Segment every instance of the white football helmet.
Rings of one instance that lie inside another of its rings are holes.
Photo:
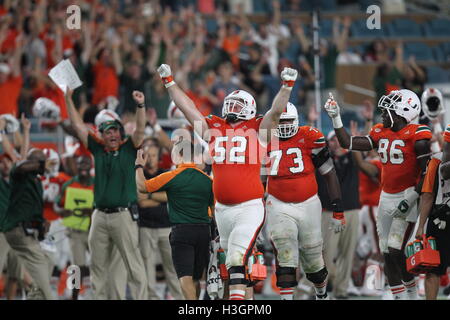
[[[0,117],[1,118],[5,119],[6,123],[6,131],[9,133],[13,133],[19,130],[20,125],[19,122],[16,117],[15,117],[11,114],[2,114]]]
[[[421,105],[420,101],[418,97],[415,93],[410,90],[405,89],[391,91],[388,95],[383,95],[380,99],[378,103],[378,107],[380,108],[394,111],[397,115],[403,117],[409,124],[419,116],[421,109]]]
[[[434,88],[427,88],[423,93],[421,97],[421,101],[424,114],[430,119],[435,119],[441,114],[445,112],[444,108],[443,103],[444,102],[442,93],[438,89]]]
[[[168,108],[167,114],[167,118],[170,119],[186,119],[183,113],[176,105],[174,101],[171,101]]]
[[[298,113],[296,107],[292,103],[288,102],[286,108],[283,112],[280,117],[280,122],[278,126],[274,135],[279,138],[289,138],[295,135],[298,131],[298,126],[299,122],[298,117]],[[281,120],[293,120],[290,122],[282,123]]]
[[[117,121],[121,122],[120,118],[116,112],[112,110],[104,109],[103,109],[96,115],[95,120],[95,124],[98,129],[102,123],[110,121]]]
[[[60,110],[59,106],[49,99],[44,97],[39,97],[35,102],[32,109],[33,115],[38,118],[41,118],[56,121],[60,119]]]
[[[60,164],[60,159],[58,153],[54,150],[50,148],[47,148],[42,151],[48,160],[55,160],[56,162],[56,164],[50,168],[49,175],[53,177],[58,175]]]
[[[246,120],[250,120],[256,116],[256,104],[255,100],[251,94],[243,90],[236,90],[231,93],[225,97],[223,104],[222,115],[223,117],[227,117],[229,115],[234,115],[235,119]]]

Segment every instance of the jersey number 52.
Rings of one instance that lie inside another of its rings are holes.
[[[381,162],[385,164],[389,162],[392,164],[399,164],[403,163],[404,159],[403,152],[397,147],[404,147],[406,143],[402,140],[395,140],[391,142],[387,139],[380,139],[378,143],[378,152],[380,156]]]

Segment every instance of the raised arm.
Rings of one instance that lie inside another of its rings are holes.
[[[137,153],[137,157],[135,162],[136,168],[136,179],[137,189],[138,193],[145,194],[149,193],[148,192],[146,188],[145,183],[146,180],[144,175],[144,171],[143,169],[147,160],[147,154],[144,154],[143,150],[139,149]]]
[[[68,114],[70,119],[72,123],[72,127],[75,131],[77,134],[78,139],[87,147],[88,145],[88,130],[85,125],[74,105],[72,98],[73,90],[67,88],[66,94],[65,95],[65,99],[67,107]]]
[[[166,64],[162,64],[157,70],[165,86],[168,90],[169,94],[171,98],[175,103],[177,107],[181,110],[187,119],[199,135],[208,142],[209,138],[205,135],[208,129],[207,123],[204,117],[196,107],[194,103],[185,93],[175,82],[173,78],[170,66]]]
[[[17,157],[13,147],[11,144],[5,131],[6,125],[6,121],[4,118],[0,118],[0,141],[2,145],[2,148],[5,154],[7,154],[12,160],[14,162],[18,161],[18,157]]]
[[[145,133],[146,116],[145,111],[145,97],[143,93],[139,91],[133,91],[133,97],[136,103],[137,103],[136,118],[136,129],[133,134],[132,136],[132,140],[135,147],[138,148],[142,143],[144,139]]]
[[[23,140],[20,151],[21,159],[25,159],[29,149],[30,145],[30,131],[31,125],[30,121],[26,118],[24,113],[22,113],[21,117],[21,121],[23,129]]]
[[[259,137],[260,141],[266,144],[270,142],[274,130],[278,126],[279,120],[281,115],[285,109],[289,100],[292,90],[298,74],[297,70],[289,68],[285,68],[281,73],[282,85],[272,104],[271,108],[264,116],[261,122],[259,129]]]
[[[349,150],[368,151],[372,150],[375,146],[373,141],[370,136],[353,136],[349,135],[343,125],[340,115],[340,109],[337,103],[334,99],[332,94],[329,92],[329,98],[325,104],[324,108],[330,117],[332,121],[335,132],[341,147]]]

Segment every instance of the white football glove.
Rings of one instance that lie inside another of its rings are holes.
[[[11,114],[4,114],[0,116],[2,119],[3,117],[6,122],[6,132],[9,133],[13,133],[19,130],[20,126],[19,122],[16,117],[15,117]]]
[[[407,217],[409,213],[411,208],[417,200],[419,198],[419,194],[414,190],[408,192],[405,191],[406,195],[404,200],[402,200],[394,210],[386,212],[388,213],[388,214],[394,218],[399,218],[403,219]]]
[[[176,83],[173,80],[173,78],[170,66],[166,64],[162,64],[157,69],[158,72],[166,88],[168,88],[173,85]]]
[[[333,212],[333,215],[331,221],[331,225],[329,228],[329,229],[333,229],[335,233],[338,233],[344,230],[346,226],[346,222],[345,217],[343,212]]]
[[[294,69],[285,67],[281,73],[281,78],[285,87],[293,87],[298,75],[298,71]]]
[[[335,101],[333,96],[331,92],[329,94],[329,98],[326,102],[324,106],[324,108],[333,122],[333,127],[335,128],[339,128],[343,127],[342,121],[340,115],[340,109],[337,102]]]

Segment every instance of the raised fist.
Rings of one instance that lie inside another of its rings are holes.
[[[281,73],[281,78],[283,82],[283,84],[289,87],[293,87],[298,75],[298,71],[294,69],[285,67]]]
[[[172,74],[170,66],[166,64],[163,64],[159,66],[157,70],[161,78],[165,78],[171,76]]]
[[[329,98],[326,102],[324,106],[325,109],[328,114],[331,118],[335,118],[339,116],[340,116],[340,109],[337,103],[334,99],[333,95],[330,92],[329,94]]]
[[[170,66],[166,64],[162,64],[157,70],[166,88],[168,88],[173,85],[176,83],[173,80],[173,78]]]

